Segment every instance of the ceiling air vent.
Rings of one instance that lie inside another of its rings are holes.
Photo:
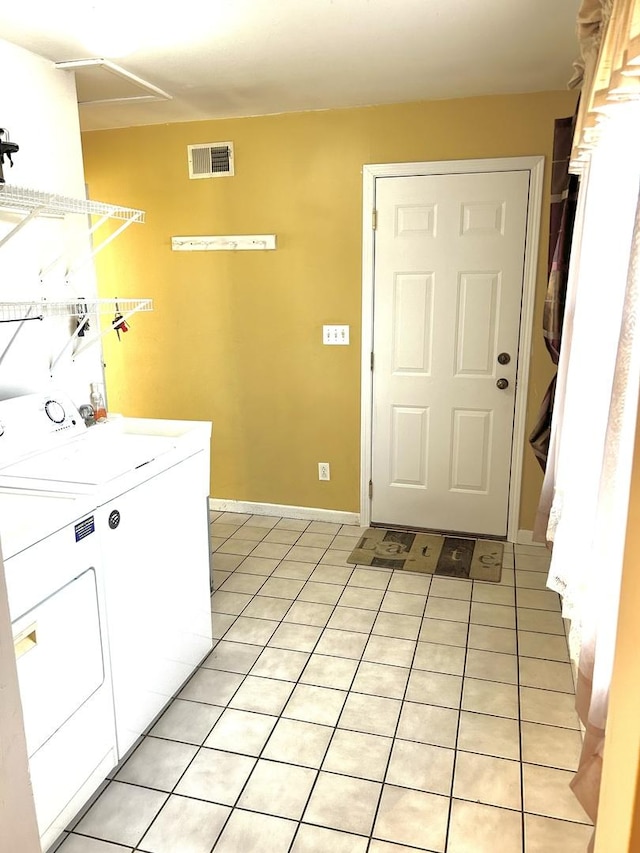
[[[233,142],[222,142],[188,146],[189,177],[193,179],[200,178],[208,178],[224,176],[234,176]]]

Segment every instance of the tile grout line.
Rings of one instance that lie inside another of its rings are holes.
[[[405,702],[413,669],[413,663],[417,654],[420,632],[422,629],[422,621],[425,617],[426,610],[431,588],[432,577],[431,579],[425,600],[421,618],[421,623],[416,640],[411,662],[408,667],[408,673],[407,680],[400,703],[398,716],[391,739],[391,744],[383,775],[382,774],[381,786],[376,807],[374,812],[367,848],[368,852],[374,839],[375,826],[378,818],[384,794],[384,790],[395,747],[398,732]]]
[[[464,650],[464,658],[462,670],[461,688],[458,712],[458,717],[454,742],[454,751],[449,800],[444,850],[448,848],[453,813],[455,780],[458,762],[458,757],[459,753],[458,746],[460,729],[462,718],[462,708],[464,692],[467,662],[471,629],[471,611],[473,600],[473,593],[475,586],[475,581],[471,580],[471,592],[469,604],[469,619],[467,623],[466,638]]]
[[[304,672],[305,668],[318,645],[323,634],[326,629],[329,622],[338,605],[339,597],[332,607],[332,612],[324,626],[317,626],[322,628],[322,629],[309,653],[309,656],[302,671],[295,682],[293,682],[294,686],[289,696],[279,714],[277,715],[276,720],[272,729],[261,749],[257,757],[254,765],[239,793],[234,805],[231,808],[231,810],[217,838],[211,851],[212,853],[216,846],[233,814],[234,809],[238,808],[238,804],[254,772],[257,765],[268,745],[279,721],[283,719],[291,719],[289,718],[284,718],[282,714],[291,698],[296,688],[300,683],[300,678]],[[320,769],[325,759],[334,735],[332,735],[329,740],[321,761],[318,768],[312,768],[316,773],[315,778],[310,790],[299,820],[297,822],[298,825],[292,837],[290,848],[292,847],[294,843],[301,824],[302,818],[310,800],[316,785],[320,773]],[[289,611],[293,605],[294,602],[298,600],[297,595],[296,598],[291,600],[291,605],[280,620],[280,624],[283,624],[284,617]],[[345,691],[345,696],[342,708],[339,714],[341,714],[348,697],[350,691]],[[345,588],[348,581],[356,567],[354,566],[344,584]],[[309,577],[312,575],[316,568],[320,565],[320,561],[317,562]],[[278,629],[276,628],[267,642],[271,639]],[[233,698],[232,696],[227,705],[228,708]],[[258,593],[256,592],[251,600],[254,600]],[[238,691],[244,682],[243,678],[243,682],[238,686]],[[354,672],[352,683],[355,678],[356,673]],[[265,643],[263,650],[267,648],[267,644]],[[340,535],[337,532],[334,536],[334,540],[336,535]],[[262,653],[261,652],[256,661],[258,660]],[[284,556],[279,562],[286,558]],[[295,767],[300,765],[291,765]],[[325,549],[325,553],[329,548]],[[284,762],[276,762],[279,763],[286,763]],[[304,582],[307,583],[308,579]],[[268,577],[272,577],[272,573],[271,575]],[[247,605],[252,602],[248,602]],[[334,728],[334,734],[335,732],[335,726]]]
[[[218,834],[211,848],[210,853],[213,853],[217,845],[229,823],[239,800],[241,797],[248,782],[252,775],[254,770],[257,765],[260,756],[264,750],[270,738],[272,733],[281,717],[281,712],[276,716],[276,721],[272,730],[270,734],[262,748],[259,754],[255,758],[255,762],[252,768],[238,794],[233,805],[230,806],[229,812],[225,820],[222,825]],[[245,682],[248,672],[244,674],[242,681],[227,702],[225,706],[225,710],[228,709],[233,698],[237,693]],[[246,603],[241,612],[242,613],[255,599],[257,595],[257,592],[252,595],[252,596],[250,601]],[[228,631],[232,626],[230,626],[220,639],[219,642],[223,640]],[[293,599],[290,606],[286,611],[284,615],[290,610],[293,603]],[[272,633],[269,638],[270,639],[277,630],[277,627]],[[262,647],[264,651],[266,647],[267,640]],[[266,577],[268,578],[272,577],[272,573]],[[232,573],[233,574],[238,568],[237,566]],[[286,707],[286,701],[285,703],[282,710]],[[282,624],[282,618],[278,621]],[[239,565],[241,565],[244,561],[243,559]],[[260,589],[265,585],[263,583],[260,588]],[[261,651],[258,659],[262,653]],[[237,619],[240,615],[239,613]],[[236,620],[234,620],[234,625]],[[291,693],[294,691],[292,689]],[[291,694],[289,694],[290,699]]]
[[[520,757],[520,775],[521,819],[521,845],[523,853],[527,849],[526,834],[525,805],[524,774],[524,747],[522,725],[521,688],[520,661],[520,642],[518,626],[518,603],[519,601],[517,579],[517,562],[518,556],[514,549],[514,618],[516,650],[517,678],[517,699],[518,721],[518,733]]]
[[[303,818],[315,791],[322,768],[326,759],[334,739],[338,726],[339,721],[348,700],[352,688],[357,676],[358,670],[367,644],[366,642],[351,679],[349,688],[345,692],[345,697],[339,714],[333,727],[333,731],[327,743],[327,745],[317,769],[316,775],[301,813],[297,828],[291,841],[289,848],[289,853],[291,853],[303,822]],[[319,643],[323,633],[330,621],[330,616],[322,632],[319,636],[316,645]],[[335,604],[331,615],[335,613],[339,605],[340,596]],[[349,575],[349,580],[358,567],[356,563]],[[344,584],[345,590],[348,583],[348,579]],[[335,827],[326,827],[326,828],[335,830]],[[371,636],[370,631],[367,637]]]

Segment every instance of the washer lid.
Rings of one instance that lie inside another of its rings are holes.
[[[38,481],[51,481],[59,483],[76,484],[81,487],[80,491],[100,485],[142,467],[161,455],[170,451],[175,445],[175,440],[164,436],[135,435],[112,432],[93,435],[89,433],[56,449],[33,455],[1,470],[3,484],[7,486],[10,477],[19,488],[21,480]]]

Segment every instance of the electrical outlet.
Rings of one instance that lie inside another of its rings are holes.
[[[330,481],[330,464],[327,462],[319,462],[318,465],[318,472],[319,480],[324,481]]]

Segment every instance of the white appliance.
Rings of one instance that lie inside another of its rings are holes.
[[[91,529],[79,541],[96,543],[97,614],[101,614],[101,578],[103,574],[105,630],[103,647],[109,649],[105,667],[113,697],[117,758],[121,758],[212,648],[209,588],[208,491],[210,423],[202,422],[117,418],[87,429],[70,399],[57,392],[29,395],[0,402],[0,491],[17,506],[37,497],[53,506],[88,509],[89,514],[77,519]],[[58,554],[53,533],[25,523],[23,564],[28,570],[51,554],[56,564],[68,562],[64,549]],[[44,730],[56,726],[48,704],[39,705],[21,682],[22,701],[36,707],[25,714]],[[77,602],[66,590],[56,620],[73,620]],[[95,657],[73,665],[72,672],[82,669],[80,678],[93,685]],[[77,572],[85,596],[91,589],[91,576]],[[12,538],[1,515],[0,534],[5,551],[5,538]],[[19,616],[10,592],[12,620]],[[68,695],[80,695],[84,692],[74,684]],[[20,631],[28,629],[28,619],[19,623]]]
[[[79,805],[94,791],[117,760],[114,713],[105,625],[106,621],[103,583],[94,514],[83,499],[0,489],[0,529],[32,785],[43,849],[56,838]]]

